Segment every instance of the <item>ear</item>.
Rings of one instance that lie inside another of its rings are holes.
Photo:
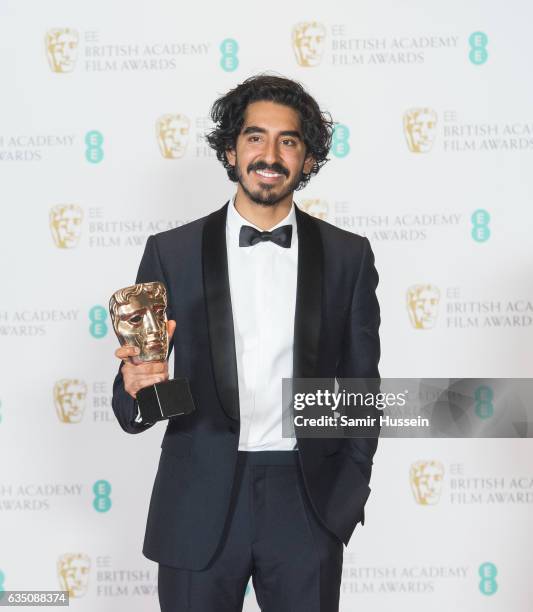
[[[315,163],[315,159],[311,156],[310,155],[305,158],[305,159],[303,167],[303,173],[308,175],[311,171]]]
[[[236,160],[236,154],[234,149],[227,149],[225,153],[227,161],[231,166],[235,166]]]

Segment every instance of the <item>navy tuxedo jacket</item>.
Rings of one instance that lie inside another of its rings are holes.
[[[226,246],[227,202],[221,209],[186,225],[149,237],[135,282],[161,281],[166,285],[169,299],[168,318],[177,322],[173,343],[175,358],[174,377],[188,377],[196,408],[195,412],[168,420],[149,508],[143,551],[145,557],[166,565],[197,570],[206,567],[217,549],[228,513],[236,465],[239,436],[239,395]],[[380,311],[375,291],[378,281],[372,250],[367,239],[310,216],[295,206],[298,237],[297,293],[294,330],[294,377],[338,378],[361,377],[378,379]],[[316,514],[328,530],[347,544],[358,522],[364,523],[364,506],[368,497],[372,460],[377,444],[377,438],[298,438],[299,457],[306,489]],[[136,402],[124,389],[120,369],[114,383],[112,407],[121,427],[130,434],[144,431],[148,426],[135,424]]]

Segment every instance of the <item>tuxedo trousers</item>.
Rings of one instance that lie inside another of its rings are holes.
[[[343,543],[323,526],[313,509],[306,493],[299,463],[298,450],[290,451],[239,451],[229,513],[217,551],[207,567],[199,571],[176,568],[160,564],[158,570],[158,590],[161,612],[241,612],[245,597],[252,597],[248,584],[251,577],[258,604],[262,612],[338,612],[343,556]]]

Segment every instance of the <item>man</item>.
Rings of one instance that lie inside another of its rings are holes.
[[[380,311],[375,292],[378,278],[369,241],[310,216],[293,204],[293,193],[324,165],[331,141],[332,125],[313,99],[297,82],[278,77],[261,75],[249,79],[215,102],[211,114],[216,127],[207,139],[238,189],[233,200],[206,217],[148,239],[136,282],[162,281],[169,292],[169,333],[174,333],[175,377],[188,377],[197,411],[169,420],[163,441],[161,457],[151,499],[143,553],[159,564],[159,596],[162,612],[233,612],[241,610],[246,586],[251,575],[260,608],[267,612],[333,612],[338,610],[343,550],[358,522],[363,523],[373,456],[378,441],[374,438],[288,438],[282,436],[281,378],[378,377]],[[113,409],[124,431],[135,434],[150,426],[135,423],[137,390],[168,378],[168,363],[134,365],[135,348],[124,346],[115,353],[124,362],[114,384]]]

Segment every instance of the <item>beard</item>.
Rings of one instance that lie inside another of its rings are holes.
[[[235,161],[235,170],[238,181],[248,198],[253,202],[259,205],[266,206],[273,206],[286,197],[296,189],[300,183],[303,166],[293,179],[289,181],[286,185],[279,187],[275,185],[261,183],[259,187],[254,189],[247,185],[237,159]],[[289,178],[289,171],[280,164],[275,163],[270,165],[265,162],[261,161],[251,164],[247,168],[247,176],[252,172],[256,170],[266,170],[282,174]]]

